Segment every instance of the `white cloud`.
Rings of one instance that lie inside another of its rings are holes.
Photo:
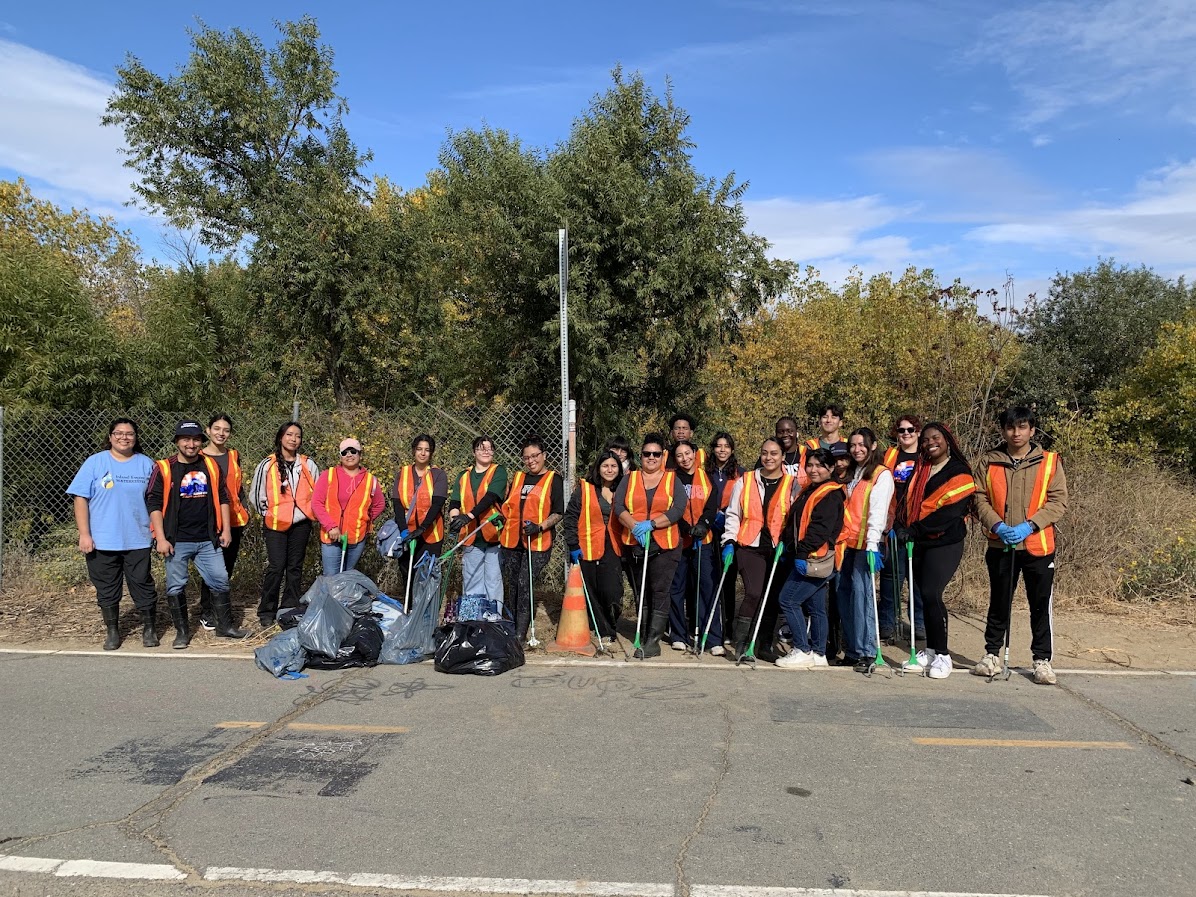
[[[6,124],[0,135],[0,165],[45,185],[48,189],[38,189],[38,194],[64,203],[86,205],[94,212],[117,214],[126,219],[140,214],[121,205],[131,197],[132,172],[122,166],[123,137],[118,129],[101,126],[100,120],[113,85],[95,73],[64,60],[11,41],[0,39],[0,120]]]
[[[1107,0],[1095,3],[1084,0],[1053,0],[1005,10],[988,19],[971,54],[974,60],[999,60],[1012,84],[1027,104],[1021,119],[1024,126],[1035,130],[1072,110],[1087,108],[1127,113],[1162,112],[1196,123],[1196,20],[1190,0]]]

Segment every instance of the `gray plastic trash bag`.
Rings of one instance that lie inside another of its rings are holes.
[[[352,628],[354,616],[351,612],[331,597],[327,589],[316,592],[302,619],[294,631],[298,633],[299,643],[308,651],[334,657]]]
[[[400,616],[387,628],[379,662],[386,664],[402,664],[418,662],[436,651],[434,632],[439,612],[441,566],[439,560],[426,553],[415,566],[412,573],[411,604],[410,614]]]
[[[373,598],[380,593],[376,584],[368,577],[359,571],[353,570],[326,576],[318,576],[300,601],[305,604],[311,604],[319,594],[327,594],[344,606],[356,617],[370,612]]]
[[[255,650],[255,665],[279,678],[288,672],[300,672],[306,663],[307,653],[300,643],[297,629],[291,629],[275,635],[270,641]]]

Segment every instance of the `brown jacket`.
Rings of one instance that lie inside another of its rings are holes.
[[[1016,526],[1025,521],[1036,477],[1043,460],[1043,450],[1036,444],[1032,444],[1027,458],[1015,462],[1003,447],[990,452],[982,459],[975,472],[977,490],[975,494],[975,510],[987,536],[996,525],[1003,522],[1011,526]],[[1065,473],[1060,458],[1048,487],[1046,504],[1030,519],[1037,531],[1057,523],[1065,514],[1068,496]],[[1007,505],[1003,521],[993,509],[986,485],[989,466],[994,464],[1004,468],[1007,485]]]

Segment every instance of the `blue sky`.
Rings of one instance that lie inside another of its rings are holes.
[[[1015,277],[1017,297],[1044,289],[1055,271],[1088,268],[1100,256],[1149,265],[1165,275],[1196,275],[1196,21],[1192,0],[969,2],[727,0],[682,2],[381,4],[377,3],[84,3],[10,5],[0,15],[0,177],[24,176],[39,195],[115,215],[134,232],[150,257],[165,257],[161,223],[123,205],[133,173],[121,167],[120,136],[97,124],[117,67],[129,52],[160,74],[179,66],[190,52],[186,31],[198,15],[212,28],[243,27],[273,42],[272,20],[312,14],[335,53],[352,137],[375,154],[372,169],[405,187],[417,187],[433,167],[447,131],[489,124],[515,133],[529,146],[551,146],[567,136],[571,122],[609,82],[613,65],[640,71],[659,93],[670,78],[677,102],[691,114],[695,164],[703,174],[720,177],[731,171],[751,185],[744,199],[752,229],[774,243],[774,254],[813,266],[837,283],[856,265],[867,275],[917,265],[984,289]]]

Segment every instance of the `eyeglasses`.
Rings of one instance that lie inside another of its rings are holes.
[[[529,455],[523,455],[521,459],[525,462],[530,462],[544,455],[544,451],[540,451]]]
[[[131,439],[135,438],[136,434],[132,432],[124,432],[116,431],[111,434],[111,438],[127,439]]]
[[[644,450],[641,454],[643,458],[659,458],[663,456],[663,451],[650,451]]]
[[[348,447],[340,451],[340,454],[342,457],[360,454],[360,450],[352,447]]]
[[[917,432],[916,428],[912,427],[897,427],[895,431],[899,434],[908,435],[913,434]]]

